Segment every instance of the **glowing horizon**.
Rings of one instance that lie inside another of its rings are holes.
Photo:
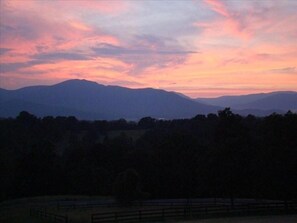
[[[192,97],[212,97],[224,95],[237,95],[277,91],[297,91],[297,1],[276,1],[270,0],[262,1],[236,0],[149,1],[118,0],[110,1],[82,1],[78,0],[58,1],[34,1],[0,0],[0,88],[13,89],[34,85],[50,85],[70,79],[85,79],[106,85],[118,85],[131,88],[141,88],[150,87],[179,92]]]

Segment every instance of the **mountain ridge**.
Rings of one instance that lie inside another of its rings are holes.
[[[0,117],[16,117],[20,111],[25,110],[42,117],[47,116],[77,116],[77,118],[90,120],[99,119],[105,119],[109,120],[122,118],[136,120],[148,116],[156,118],[174,119],[179,118],[191,118],[199,114],[217,113],[217,111],[229,107],[236,113],[243,115],[253,114],[260,116],[268,115],[274,112],[283,113],[287,112],[288,110],[297,111],[297,92],[291,91],[285,91],[235,96],[223,96],[216,98],[203,98],[193,99],[178,92],[170,92],[162,89],[146,88],[132,89],[119,86],[105,85],[83,79],[72,79],[52,85],[43,85],[27,87],[14,90],[0,89]]]
[[[70,80],[49,86],[37,86],[29,87],[3,92],[1,94],[0,101],[2,109],[0,107],[0,116],[7,117],[9,108],[20,108],[22,103],[28,105],[29,102],[39,107],[46,106],[52,111],[54,107],[63,112],[63,107],[66,108],[64,116],[68,114],[70,108],[72,110],[71,114],[75,114],[79,118],[85,118],[79,113],[88,113],[97,114],[96,118],[101,119],[116,119],[120,118],[137,119],[147,116],[151,116],[157,118],[190,118],[200,113],[205,114],[212,112],[216,112],[219,108],[215,106],[211,106],[191,101],[173,93],[158,89],[147,88],[135,89],[131,89],[118,86],[107,86],[84,80]],[[40,108],[37,112],[40,116],[51,115],[53,112],[44,111],[42,112]],[[11,101],[17,99],[18,105],[13,105]],[[94,115],[89,118],[94,120]],[[32,108],[33,112],[37,109]],[[15,115],[16,111],[11,112]]]
[[[284,110],[282,111],[289,110],[293,110],[297,109],[297,92],[293,91],[278,91],[274,92],[264,93],[253,94],[234,96],[223,96],[215,98],[196,98],[195,101],[212,105],[226,107],[230,107],[233,109],[250,109],[267,110],[271,109]]]

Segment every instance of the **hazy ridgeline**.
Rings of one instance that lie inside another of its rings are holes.
[[[24,111],[15,119],[0,119],[0,196],[2,200],[20,197],[43,195],[72,194],[97,195],[115,195],[123,199],[154,198],[225,197],[250,198],[263,198],[289,200],[297,198],[297,114],[289,112],[284,115],[273,114],[263,118],[259,118],[252,116],[243,117],[233,114],[228,108],[216,114],[198,115],[191,119],[167,120],[158,120],[148,117],[142,119],[138,122],[128,122],[123,119],[115,121],[79,121],[74,117],[47,117],[40,119]]]

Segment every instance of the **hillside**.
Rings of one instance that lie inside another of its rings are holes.
[[[216,113],[220,108],[216,106],[205,105],[201,103],[190,100],[175,93],[150,88],[138,89],[132,89],[116,86],[106,86],[98,84],[94,82],[83,80],[71,80],[50,86],[40,86],[28,87],[16,90],[9,91],[5,90],[0,91],[0,117],[13,117],[21,111],[26,110],[39,116],[56,115],[64,115],[66,116],[73,115],[81,119],[117,119],[121,118],[130,119],[138,119],[147,116],[151,116],[155,118],[163,118],[167,119],[178,118],[187,118],[192,117],[198,114],[207,114],[211,112]]]
[[[194,100],[198,102],[205,103],[211,105],[225,107],[230,107],[236,110],[240,110],[241,114],[245,110],[251,111],[251,113],[259,112],[259,113],[267,111],[277,111],[277,112],[281,111],[285,112],[289,110],[296,111],[297,109],[297,92],[289,91],[290,92],[283,91],[285,92],[275,92],[267,93],[255,94],[236,96],[224,96],[216,98],[198,98]]]

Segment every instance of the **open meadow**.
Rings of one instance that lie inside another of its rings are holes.
[[[253,217],[255,216],[249,217],[238,217],[228,218],[210,219],[193,220],[189,221],[181,221],[178,223],[296,223],[297,221],[297,215],[292,215],[290,216],[259,216]]]
[[[290,212],[284,212],[284,207],[282,202],[260,201],[256,204],[254,200],[242,199],[238,199],[235,206],[232,209],[228,200],[224,199],[217,200],[215,204],[211,199],[193,199],[190,206],[183,202],[187,201],[180,199],[166,200],[153,200],[128,206],[120,206],[113,202],[113,200],[107,197],[69,196],[47,196],[45,197],[40,197],[19,199],[10,201],[2,202],[0,206],[0,222],[19,223],[48,223],[52,222],[73,223],[124,222],[146,222],[193,223],[289,223],[297,222],[297,216],[295,211],[295,206],[292,206]],[[249,207],[248,213],[245,208]],[[285,215],[290,213],[293,215]]]

